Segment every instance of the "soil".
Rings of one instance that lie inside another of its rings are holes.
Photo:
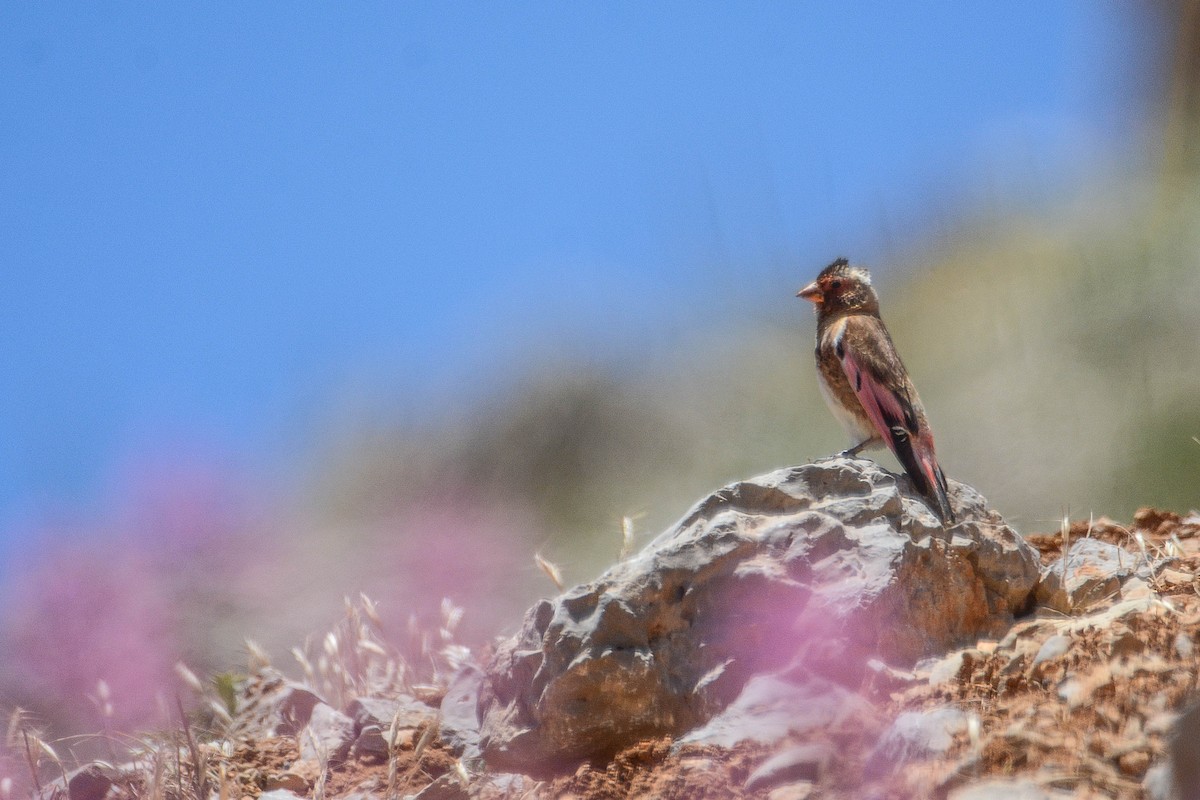
[[[1164,758],[1168,733],[1178,711],[1200,690],[1200,519],[1144,508],[1127,527],[1105,519],[1071,522],[1065,535],[1068,542],[1087,536],[1117,544],[1148,559],[1171,558],[1145,585],[1128,582],[1122,596],[1106,598],[1069,616],[1041,609],[1018,621],[1003,642],[979,641],[944,658],[943,680],[933,680],[929,664],[911,674],[898,672],[887,685],[863,689],[879,711],[879,725],[866,724],[849,731],[825,731],[832,756],[814,780],[795,780],[748,791],[743,786],[756,768],[784,747],[809,741],[740,745],[731,749],[691,746],[673,750],[669,737],[641,741],[618,754],[609,764],[583,764],[572,774],[542,783],[523,778],[504,785],[476,775],[466,789],[472,797],[595,800],[626,798],[684,799],[767,798],[771,800],[870,797],[887,798],[944,797],[958,787],[987,778],[1027,778],[1046,788],[1070,791],[1076,797],[1141,798],[1146,771]],[[388,758],[350,759],[327,770],[300,760],[294,738],[278,737],[240,745],[229,755],[213,753],[209,769],[224,798],[255,798],[269,788],[286,787],[305,797],[341,798],[361,795],[398,798],[415,794],[439,777],[447,786],[436,798],[464,797],[459,781],[467,775],[455,757],[435,736],[420,747],[420,729]],[[971,720],[945,754],[895,768],[881,767],[871,748],[882,727],[901,713],[949,706],[968,712]],[[1062,531],[1028,536],[1046,564],[1060,557],[1065,536]],[[1056,653],[1041,646],[1054,636],[1068,636],[1071,645]]]

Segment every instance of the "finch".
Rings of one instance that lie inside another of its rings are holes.
[[[947,495],[947,481],[937,461],[933,434],[915,388],[880,317],[879,301],[867,270],[840,258],[824,269],[813,282],[799,291],[796,295],[813,303],[817,314],[816,359],[820,388],[829,407],[851,438],[852,446],[841,455],[853,457],[863,450],[885,445],[895,454],[918,491],[945,525],[956,520]]]

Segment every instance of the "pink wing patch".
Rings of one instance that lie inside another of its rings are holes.
[[[927,427],[923,430],[911,430],[908,422],[912,417],[906,401],[883,385],[859,365],[849,348],[842,347],[841,365],[857,397],[879,435],[905,468],[919,490],[940,507],[939,514],[945,519],[953,520],[953,513],[945,494],[944,481],[935,457],[932,434]],[[899,427],[908,434],[897,436],[893,427]]]
[[[889,418],[898,422],[906,419],[905,411],[898,397],[879,383],[867,372],[859,366],[849,348],[843,348],[841,363],[852,388],[876,430],[891,450],[895,453],[896,445]]]

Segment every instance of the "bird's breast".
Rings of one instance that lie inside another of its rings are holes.
[[[816,358],[818,370],[819,385],[826,403],[835,417],[842,425],[851,439],[853,445],[877,435],[871,421],[849,381],[842,364],[841,349],[844,345],[846,322],[845,318],[835,321],[818,332]]]

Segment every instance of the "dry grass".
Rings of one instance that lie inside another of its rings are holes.
[[[243,694],[251,682],[244,676],[223,674],[204,681],[183,663],[176,664],[176,673],[190,697],[175,697],[172,726],[157,733],[133,737],[116,733],[106,726],[101,733],[51,742],[44,736],[35,716],[20,708],[10,713],[0,758],[0,800],[26,795],[38,800],[66,799],[68,779],[86,767],[114,785],[120,797],[154,800],[208,800],[257,796],[265,787],[265,777],[297,758],[296,742],[266,747],[274,755],[260,763],[258,736],[262,733]],[[444,693],[448,680],[472,654],[454,638],[464,610],[443,600],[439,627],[433,631],[422,630],[410,619],[406,652],[386,641],[377,605],[364,594],[353,601],[346,599],[344,617],[324,635],[310,638],[292,653],[302,672],[302,684],[335,708],[343,708],[356,698],[405,695],[436,700]],[[417,743],[404,741],[395,719],[387,737],[389,786],[407,791],[428,776],[426,762],[436,736],[437,724],[426,725]],[[323,800],[331,769],[330,754],[317,747],[319,769],[309,791],[315,800]],[[255,675],[271,669],[271,658],[253,642],[246,642],[248,674]],[[92,698],[103,718],[111,718],[112,699],[102,681]],[[112,755],[106,760],[74,756],[72,743],[85,743],[91,752],[99,747]],[[439,751],[439,763],[445,766],[446,756]]]

